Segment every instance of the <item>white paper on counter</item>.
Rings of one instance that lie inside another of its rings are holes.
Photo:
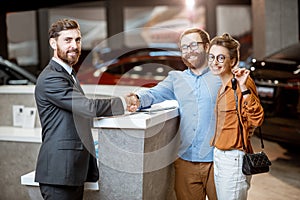
[[[163,110],[174,109],[179,107],[177,106],[179,106],[177,101],[175,100],[166,100],[160,103],[154,104],[149,108],[139,110],[138,112],[155,112]]]
[[[13,115],[13,126],[17,127],[21,127],[23,126],[24,116],[24,105],[13,105],[12,109]]]
[[[34,107],[25,107],[24,110],[24,115],[23,113],[24,117],[23,126],[21,127],[26,128],[34,128],[35,124],[36,112],[36,108]]]

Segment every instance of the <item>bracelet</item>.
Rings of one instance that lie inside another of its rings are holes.
[[[244,91],[243,90],[242,95],[252,94],[250,93],[252,92],[248,89]]]

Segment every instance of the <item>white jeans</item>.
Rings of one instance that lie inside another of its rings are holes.
[[[251,176],[247,176],[242,173],[242,164],[244,152],[239,150],[232,150],[224,151],[214,148],[214,175],[215,183],[218,199],[219,200],[247,200],[247,193],[250,186]]]

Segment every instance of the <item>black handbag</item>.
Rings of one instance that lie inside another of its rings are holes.
[[[262,151],[261,152],[253,153],[247,153],[246,150],[244,142],[243,133],[243,129],[242,125],[240,121],[240,118],[238,110],[238,98],[236,92],[236,87],[233,86],[236,104],[236,109],[238,117],[239,124],[239,128],[241,135],[242,140],[243,148],[246,153],[243,157],[242,171],[244,175],[251,175],[269,172],[271,164],[271,162],[268,157],[264,151],[264,146],[262,134],[261,129],[261,127],[259,127],[259,131],[261,144]],[[232,80],[232,83],[237,82],[234,80]]]
[[[243,158],[242,172],[246,175],[250,175],[262,173],[269,172],[269,167],[271,164],[271,163],[266,154],[262,151],[261,152],[250,154],[251,153],[246,153]]]

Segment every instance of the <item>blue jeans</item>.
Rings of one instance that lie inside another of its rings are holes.
[[[239,150],[227,150],[225,151],[214,148],[214,177],[217,194],[218,200],[247,200],[247,193],[250,187],[251,176],[247,176],[242,173],[242,164],[244,152]]]

